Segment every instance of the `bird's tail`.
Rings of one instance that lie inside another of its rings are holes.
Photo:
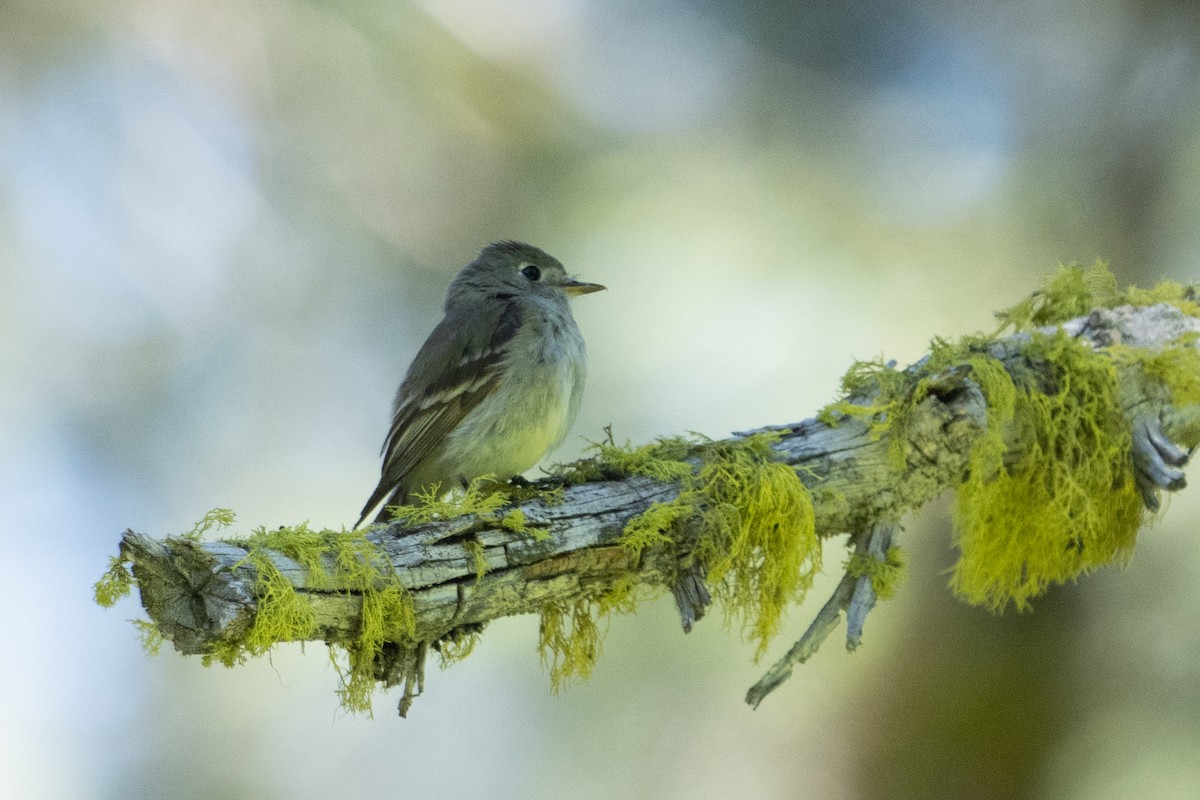
[[[386,523],[392,519],[389,507],[402,504],[406,501],[407,494],[402,486],[390,487],[381,483],[375,490],[362,509],[361,514],[353,529],[359,528],[375,508],[382,502],[383,504],[374,520],[374,524]],[[391,496],[387,497],[390,490]]]

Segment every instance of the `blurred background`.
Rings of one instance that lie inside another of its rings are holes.
[[[394,716],[395,696],[379,696],[374,719],[341,714],[323,646],[291,647],[232,671],[141,649],[128,619],[141,616],[136,598],[104,612],[90,594],[126,526],[158,536],[184,532],[211,507],[235,508],[238,532],[304,520],[332,528],[352,523],[376,476],[394,386],[438,316],[448,279],[489,240],[523,238],[552,252],[581,277],[610,287],[575,304],[592,359],[588,392],[573,436],[554,459],[572,459],[610,423],[619,441],[692,431],[713,435],[805,418],[834,396],[851,358],[917,359],[930,339],[992,329],[992,312],[1024,297],[1060,262],[1108,260],[1122,284],[1196,280],[1200,205],[1200,15],[1184,0],[729,2],[706,0],[127,1],[19,0],[0,4],[0,527],[0,599],[7,614],[0,766],[12,798],[636,797],[657,798],[1193,798],[1200,783],[1200,542],[1195,535],[1200,489],[1182,493],[1144,534],[1133,564],[1049,593],[1030,614],[995,616],[957,604],[944,588],[952,551],[945,507],[927,509],[908,523],[909,584],[869,618],[864,648],[849,656],[837,638],[753,713],[742,695],[815,614],[841,567],[837,540],[826,549],[827,574],[760,666],[737,634],[708,619],[685,638],[669,598],[613,622],[594,679],[554,697],[536,653],[536,619],[495,623],[472,658],[430,678],[407,721]]]

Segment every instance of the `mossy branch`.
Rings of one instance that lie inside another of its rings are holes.
[[[818,646],[846,612],[851,647],[861,641],[863,620],[877,599],[892,594],[904,563],[894,543],[900,518],[948,490],[957,490],[956,544],[963,553],[950,583],[961,598],[993,608],[1025,604],[1049,585],[1128,557],[1146,509],[1156,510],[1158,491],[1183,488],[1182,465],[1200,441],[1200,329],[1194,290],[1180,287],[1168,297],[1121,294],[1104,301],[1099,273],[1078,271],[1094,310],[1066,320],[1063,310],[1081,311],[1078,291],[1056,301],[1057,283],[1007,314],[1015,333],[936,343],[928,357],[904,371],[882,363],[856,365],[845,378],[845,398],[803,422],[771,426],[723,441],[672,438],[638,449],[600,443],[596,454],[537,484],[491,492],[478,483],[462,499],[402,509],[404,521],[364,532],[313,532],[302,526],[257,534],[243,541],[200,541],[196,534],[161,541],[127,530],[110,571],[97,587],[97,599],[107,605],[135,585],[157,632],[181,651],[232,664],[288,640],[326,641],[345,650],[343,700],[350,708],[367,709],[374,686],[403,684],[402,714],[420,688],[427,647],[450,660],[464,656],[487,621],[514,614],[541,613],[542,650],[554,682],[587,675],[600,650],[599,616],[630,611],[641,597],[668,590],[676,595],[685,628],[703,616],[712,595],[762,654],[776,632],[783,607],[800,599],[821,563],[822,540],[848,533],[845,577],[811,628],[747,698],[755,705]]]

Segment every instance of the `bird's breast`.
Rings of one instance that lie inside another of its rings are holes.
[[[447,442],[447,462],[464,466],[466,474],[491,474],[503,478],[523,473],[537,464],[545,454],[563,441],[573,421],[586,372],[584,345],[577,329],[569,317],[558,329],[524,330],[516,336],[497,388],[474,409],[453,432]]]

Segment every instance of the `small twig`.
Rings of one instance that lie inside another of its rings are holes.
[[[867,615],[875,605],[877,598],[872,576],[868,575],[859,575],[847,611],[847,649],[853,651],[861,644],[863,624]],[[894,523],[882,522],[872,528],[865,541],[860,541],[856,548],[856,554],[865,555],[881,563],[886,561],[887,552],[891,547],[898,526]]]
[[[747,693],[746,702],[756,708],[766,696],[791,676],[794,667],[807,661],[818,649],[839,622],[841,613],[849,604],[858,579],[850,574],[846,574],[803,635],[792,647],[786,655],[770,668],[767,673]]]

